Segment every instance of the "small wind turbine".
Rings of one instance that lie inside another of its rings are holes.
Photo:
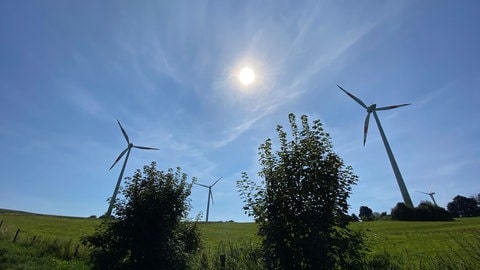
[[[434,206],[438,207],[438,206],[435,200],[433,194],[434,196],[435,192],[427,192],[417,191],[417,192],[425,194],[430,196],[434,204]]]
[[[126,132],[118,120],[117,121],[124,136],[127,142],[127,148],[121,152],[109,170],[111,170],[116,164],[124,155],[126,152],[126,156],[119,176],[110,202],[109,207],[106,214],[106,217],[110,217],[113,209],[116,198],[120,185],[124,172],[129,156],[130,152],[132,148],[136,148],[146,150],[158,150],[160,149],[156,148],[141,146],[137,146],[132,144],[129,140],[129,138]]]
[[[344,92],[358,103],[367,110],[367,115],[365,120],[364,129],[364,137],[363,144],[365,145],[368,129],[370,114],[373,113],[375,119],[389,158],[390,162],[396,178],[399,187],[405,204],[408,207],[412,208],[414,207],[400,171],[394,157],[378,117],[376,111],[395,109],[396,108],[406,106],[411,104],[405,104],[389,106],[377,108],[375,103],[367,107],[364,102],[338,85],[337,86]]]
[[[212,185],[208,186],[203,184],[195,183],[195,184],[209,189],[208,194],[207,205],[206,218],[206,222],[208,222],[209,215],[210,199],[212,200],[212,205],[213,203],[213,199],[212,188],[222,177],[218,178]]]

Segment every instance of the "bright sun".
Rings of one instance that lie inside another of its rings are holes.
[[[253,70],[252,69],[248,67],[243,67],[245,68],[242,68],[238,76],[240,81],[243,85],[247,86],[254,82],[255,78],[255,74]]]

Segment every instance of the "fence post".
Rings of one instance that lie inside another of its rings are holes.
[[[17,230],[12,242],[16,242],[17,237],[20,231],[20,229],[17,229]]]
[[[3,220],[1,220],[0,223],[0,228],[1,228],[3,224]]]
[[[37,237],[35,234],[32,238],[31,243],[32,246],[35,241]]]
[[[221,255],[220,256],[220,268],[221,270],[225,270],[226,268],[226,263],[225,265],[226,259],[224,254],[223,254]]]
[[[79,248],[80,246],[80,244],[77,244],[74,252],[74,257],[77,257]]]

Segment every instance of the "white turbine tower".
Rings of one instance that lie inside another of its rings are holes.
[[[430,196],[434,204],[434,206],[438,207],[438,206],[435,200],[433,194],[434,196],[435,192],[427,192],[417,191],[417,192],[425,194]]]
[[[379,119],[376,112],[377,111],[394,109],[400,107],[406,106],[411,104],[405,104],[389,106],[377,108],[375,103],[367,107],[364,102],[338,85],[337,86],[344,92],[353,99],[364,108],[367,110],[367,115],[365,120],[364,129],[364,137],[363,144],[365,145],[368,129],[370,114],[374,113],[373,114],[375,119],[389,158],[390,162],[396,178],[399,187],[405,204],[408,207],[412,208],[414,207],[411,199],[395,159],[382,127]]]
[[[113,209],[116,198],[120,185],[124,172],[129,156],[130,152],[132,148],[136,148],[146,150],[158,150],[160,149],[156,148],[141,146],[137,146],[132,144],[129,140],[129,138],[127,134],[118,120],[117,121],[124,136],[127,142],[127,148],[121,152],[109,170],[111,170],[116,164],[123,156],[126,152],[126,156],[119,176],[110,202],[109,207],[106,214],[106,217],[110,217]]]
[[[213,200],[212,187],[217,184],[217,183],[222,177],[218,178],[212,185],[208,186],[203,184],[195,183],[195,184],[203,187],[208,188],[207,208],[206,215],[206,222],[208,222],[209,215],[210,199],[212,200],[212,204],[213,204]]]

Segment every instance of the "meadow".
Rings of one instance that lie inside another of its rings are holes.
[[[0,209],[0,269],[87,269],[88,250],[80,242],[81,237],[93,233],[102,220],[91,218],[82,218],[41,215]],[[432,259],[470,258],[477,255],[480,250],[480,217],[473,218],[462,218],[452,222],[410,222],[388,221],[360,222],[350,224],[352,229],[362,231],[366,237],[366,243],[371,256],[386,254],[395,260],[408,260],[408,267],[416,268],[432,261]],[[211,223],[200,223],[201,235],[204,254],[218,254],[219,250],[225,250],[225,246],[254,246],[260,242],[256,234],[256,224],[252,223],[218,222]],[[20,231],[14,244],[12,241],[18,228]]]

